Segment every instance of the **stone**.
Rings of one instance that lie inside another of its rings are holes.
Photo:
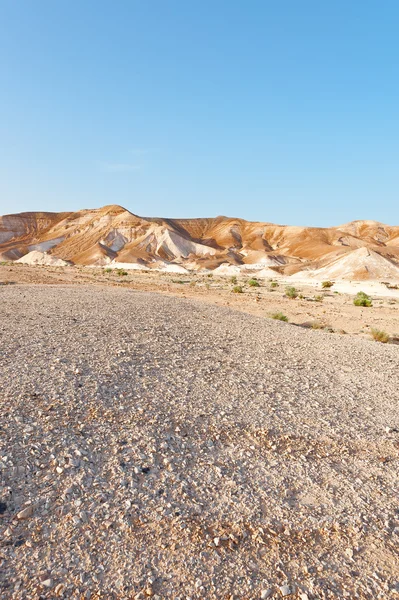
[[[266,589],[262,590],[260,596],[261,600],[265,600],[271,596],[273,592],[273,589],[271,588]]]
[[[32,505],[30,505],[28,506],[17,514],[17,519],[20,520],[24,520],[30,518],[33,514],[34,510]]]
[[[284,597],[291,595],[293,592],[292,588],[288,585],[283,585],[279,587],[279,588],[281,595]]]

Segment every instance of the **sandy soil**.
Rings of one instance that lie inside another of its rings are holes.
[[[204,302],[221,306],[229,306],[237,310],[260,316],[267,317],[277,312],[282,312],[292,324],[326,328],[340,334],[346,333],[365,337],[371,339],[371,329],[383,330],[388,333],[394,342],[399,336],[399,289],[388,289],[386,285],[379,282],[337,282],[329,291],[322,291],[320,283],[309,280],[301,281],[278,279],[277,287],[272,288],[269,280],[258,279],[260,287],[251,287],[247,284],[251,276],[237,276],[237,283],[243,287],[243,293],[231,293],[234,286],[230,277],[214,275],[210,277],[201,273],[175,274],[146,271],[126,271],[127,275],[119,275],[117,271],[107,272],[103,268],[55,267],[31,266],[15,264],[0,265],[0,283],[59,284],[69,284],[78,285],[87,284],[116,286],[144,291],[153,291],[171,296],[191,298]],[[373,297],[373,306],[369,308],[354,307],[353,298],[358,291],[364,291]],[[285,288],[293,285],[304,298],[290,299],[285,296]],[[315,301],[315,297],[321,297],[322,301]]]

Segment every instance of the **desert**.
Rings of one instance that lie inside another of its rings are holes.
[[[289,298],[286,287],[294,287],[291,277],[262,278],[240,271],[235,275],[196,270],[184,273],[63,264],[4,263],[0,265],[1,451],[1,593],[3,598],[87,598],[142,599],[147,598],[274,599],[393,598],[399,595],[398,545],[399,535],[398,491],[399,431],[398,387],[399,359],[397,345],[399,294],[394,283],[341,281],[326,289],[312,278],[294,280],[298,296]],[[355,306],[352,301],[359,289],[372,295],[372,307]],[[389,343],[380,344],[373,339],[372,330],[389,331]],[[272,318],[278,311],[287,316],[288,323]]]
[[[124,0],[37,2],[1,2],[0,47],[0,600],[399,600],[399,85],[398,2],[240,1]]]

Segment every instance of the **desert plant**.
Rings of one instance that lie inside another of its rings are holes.
[[[281,312],[277,312],[272,314],[271,313],[271,318],[275,320],[279,320],[281,321],[288,322],[288,318]]]
[[[271,288],[277,288],[279,284],[277,282],[273,281],[272,281],[270,285]]]
[[[235,293],[243,293],[243,288],[241,287],[243,286],[237,285],[233,287],[232,292]]]
[[[118,269],[117,271],[117,275],[120,276],[127,276],[128,274],[128,272],[122,269]]]
[[[334,284],[334,282],[327,280],[329,281],[323,281],[322,284],[321,283],[323,289],[327,289],[331,288]]]
[[[285,295],[289,298],[294,299],[298,297],[298,292],[295,287],[289,286],[287,288],[286,286]]]
[[[213,277],[213,273],[211,273],[207,274],[208,279],[209,278],[212,278]]]
[[[323,302],[324,298],[324,296],[322,295],[315,295],[314,297],[314,301],[319,302]]]
[[[106,273],[111,273],[112,271],[112,269],[110,268],[105,268],[104,271]]]
[[[248,281],[248,285],[252,287],[260,287],[260,285],[258,281],[255,279],[253,278]]]
[[[353,301],[354,306],[371,307],[372,305],[372,300],[370,296],[369,296],[365,293],[361,291],[359,292],[358,292]]]
[[[372,328],[374,329],[371,329],[371,335],[375,341],[383,343],[388,343],[390,339],[390,335],[385,332],[381,330],[376,329]]]
[[[231,281],[232,284],[237,284],[237,278],[236,276],[232,276],[230,281]]]

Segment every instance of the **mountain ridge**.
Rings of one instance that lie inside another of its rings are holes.
[[[159,217],[142,217],[118,205],[111,204],[100,208],[66,212],[33,211],[0,216],[0,259],[28,261],[30,252],[41,252],[76,265],[112,266],[121,263],[141,268],[165,268],[169,265],[179,265],[182,270],[215,269],[222,265],[254,270],[269,267],[283,275],[292,275],[300,271],[311,276],[331,263],[336,263],[333,271],[340,275],[339,260],[363,247],[379,255],[373,262],[373,277],[378,276],[377,265],[381,263],[381,272],[390,272],[394,279],[399,277],[399,226],[393,226],[370,220],[357,220],[335,227],[312,227],[276,224],[226,216],[176,219]],[[368,254],[356,253],[351,261],[345,261],[344,277],[351,277],[352,271],[347,267],[353,263],[354,274],[363,273],[362,278],[368,278],[368,271],[357,263],[367,259]]]

